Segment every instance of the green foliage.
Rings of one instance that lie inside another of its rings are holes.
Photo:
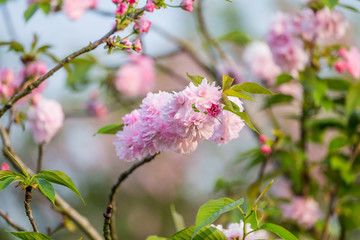
[[[346,112],[348,116],[353,113],[356,109],[360,107],[360,100],[359,96],[360,88],[360,83],[356,83],[358,84],[354,84],[354,86],[350,87],[350,88],[347,95],[346,102]]]
[[[98,134],[115,134],[119,131],[122,131],[124,126],[124,124],[111,124],[106,126],[105,126],[99,129],[93,136],[94,136]]]
[[[209,224],[213,222],[222,214],[236,208],[245,202],[244,201],[243,197],[235,202],[232,199],[228,198],[220,198],[222,199],[215,200],[211,200],[204,204],[200,207],[196,217],[195,231],[194,235],[201,229]]]
[[[87,55],[87,58],[78,58],[71,61],[70,69],[69,69],[67,81],[67,86],[71,88],[73,90],[80,90],[89,84],[89,80],[88,75],[90,70],[91,70],[95,63],[95,59]]]
[[[285,240],[298,240],[298,238],[296,237],[290,232],[284,228],[278,225],[270,223],[266,223],[261,226],[261,229],[267,230],[276,234],[280,237]]]
[[[16,177],[17,176],[9,176],[5,178],[4,178],[0,184],[0,191],[4,190],[6,188],[15,181]]]
[[[339,136],[334,138],[330,141],[329,146],[329,151],[335,150],[341,148],[345,146],[349,143],[347,138],[342,136]]]
[[[27,22],[36,12],[40,7],[40,3],[34,3],[30,5],[29,6],[24,13],[24,17]]]
[[[171,205],[170,210],[171,210],[171,214],[175,225],[176,231],[180,231],[185,228],[185,224],[183,216],[177,212],[174,205]]]
[[[45,235],[41,233],[33,232],[29,232],[22,231],[18,232],[9,232],[9,233],[18,238],[22,240],[51,240],[51,238],[46,235]]]
[[[338,4],[339,0],[321,0],[323,4],[324,4],[331,9],[333,8]]]
[[[245,83],[240,83],[233,86],[231,89],[235,91],[244,91],[251,94],[261,94],[274,95],[274,93],[267,89],[263,87],[256,83],[248,82],[243,82]]]
[[[243,120],[244,120],[247,125],[256,132],[259,133],[253,125],[250,120],[248,116],[245,112],[240,112],[233,110],[232,110],[226,106],[222,109],[232,112],[237,115]]]
[[[283,84],[284,83],[290,82],[293,78],[294,77],[288,74],[284,73],[279,75],[278,75],[276,80],[276,84],[279,85]]]
[[[195,86],[199,86],[204,78],[205,77],[203,77],[196,75],[191,75],[187,73],[187,77],[192,81]]]
[[[236,31],[232,32],[231,32],[225,35],[224,35],[218,39],[221,42],[232,42],[238,45],[243,46],[244,46],[250,42],[251,42],[251,40],[247,35],[242,32]]]
[[[85,202],[75,185],[69,177],[64,173],[58,170],[44,170],[37,174],[36,176],[37,180],[41,178],[53,183],[65,186],[75,193],[76,195],[80,197],[83,202],[85,203]]]
[[[234,78],[232,78],[227,75],[223,75],[222,82],[222,89],[224,90],[229,89],[232,85],[234,81]]]
[[[49,199],[50,199],[53,204],[55,205],[55,190],[51,183],[46,180],[47,179],[41,178],[36,178],[36,181],[38,185],[39,190]]]
[[[272,107],[276,105],[283,104],[288,104],[292,102],[294,98],[292,96],[288,95],[281,94],[277,94],[277,95],[270,96],[265,99],[265,102],[263,107],[264,109]]]
[[[215,228],[210,226],[206,226],[197,232],[195,232],[195,226],[191,226],[175,234],[169,238],[167,239],[170,240],[191,240],[189,239],[196,240],[225,240],[227,239],[223,233]]]
[[[147,236],[146,240],[166,240],[167,238],[160,237],[153,235],[148,237]]]

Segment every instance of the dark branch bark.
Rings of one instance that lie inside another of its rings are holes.
[[[32,197],[31,192],[32,188],[33,187],[30,186],[26,187],[25,199],[24,203],[25,205],[26,215],[27,215],[32,226],[34,232],[39,232],[39,231],[36,224],[34,219],[32,215],[32,211],[30,205]]]

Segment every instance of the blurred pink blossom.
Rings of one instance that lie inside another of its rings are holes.
[[[153,1],[151,0],[147,0],[146,5],[145,7],[146,11],[151,12],[153,12],[155,8],[155,5]]]
[[[360,76],[360,54],[357,48],[355,47],[351,47],[349,51],[345,48],[343,47],[339,49],[339,55],[342,59],[337,60],[334,65],[335,70],[341,73],[345,72],[343,71],[347,71],[355,78],[359,78]]]
[[[187,11],[192,12],[193,10],[193,2],[196,0],[183,0],[180,6],[181,6],[181,8]]]
[[[132,4],[136,3],[136,0],[126,0],[126,2],[129,2],[127,3]]]
[[[284,217],[295,221],[299,224],[304,226],[309,229],[309,228],[313,227],[316,222],[322,218],[323,214],[319,206],[319,205],[313,198],[309,197],[294,197],[291,201],[290,203],[284,204],[281,207],[283,214]]]
[[[14,88],[13,84],[15,79],[15,75],[12,69],[6,68],[0,68],[0,97],[9,98],[14,94]]]
[[[99,93],[96,91],[92,91],[94,92],[91,92],[89,101],[86,104],[86,108],[89,113],[90,114],[97,117],[102,118],[108,115],[108,110],[106,106],[101,102],[99,100]]]
[[[263,144],[265,144],[267,140],[267,137],[263,135],[259,135],[259,142]]]
[[[136,31],[137,31],[141,34],[142,33],[147,33],[149,31],[151,24],[151,22],[145,19],[145,15],[142,15],[137,23],[136,21],[134,27]]]
[[[72,20],[77,20],[81,18],[85,12],[87,10],[91,8],[96,8],[97,4],[97,0],[64,0],[64,4],[63,8],[66,15]]]
[[[265,81],[270,86],[275,84],[276,77],[281,73],[281,68],[275,64],[272,54],[268,45],[264,43],[259,41],[255,41],[250,44],[246,47],[244,51],[243,58],[245,62],[249,67],[252,74],[260,79]]]
[[[1,166],[0,170],[10,170],[10,168],[8,164],[6,163],[2,163]]]
[[[340,12],[335,10],[331,10],[327,7],[324,8],[316,12],[316,18],[317,22],[316,29],[316,39],[317,43],[322,44],[332,44],[344,36],[348,27],[348,23],[344,17]]]
[[[298,82],[293,81],[285,83],[284,83],[279,86],[276,90],[279,93],[292,96],[294,99],[299,100],[302,98],[302,94],[303,90],[302,89],[302,85]]]
[[[118,4],[122,3],[124,1],[122,0],[112,0],[113,3]]]
[[[117,90],[126,94],[127,95],[132,97],[145,95],[145,94],[153,89],[155,82],[155,77],[156,77],[155,73],[154,64],[153,60],[149,57],[141,55],[134,55],[129,55],[129,62],[120,67],[117,73],[115,81],[115,86]]]
[[[135,40],[133,46],[134,50],[139,53],[142,49],[142,44],[140,39],[139,38]]]
[[[128,5],[122,2],[122,3],[119,4],[117,10],[116,8],[115,14],[119,14],[118,15],[122,16],[127,12],[128,6]]]
[[[41,97],[38,97],[34,104],[29,109],[27,114],[30,130],[32,131],[35,142],[40,143],[48,143],[51,139],[63,125],[64,118],[64,114],[61,105],[57,102],[53,100],[49,100]]]
[[[263,144],[262,146],[261,144],[260,151],[265,155],[269,155],[271,152],[271,147],[268,145],[267,144]]]
[[[312,41],[314,40],[317,29],[318,24],[315,14],[313,10],[308,8],[304,8],[300,14],[296,14],[292,16],[291,20],[294,34],[301,36],[304,40],[308,41]]]
[[[122,40],[121,41],[120,43],[124,45],[125,47],[129,47],[127,48],[123,48],[127,51],[130,51],[133,45],[130,41],[129,38],[126,38]]]
[[[277,178],[270,189],[272,195],[273,195],[277,198],[282,198],[289,199],[293,197],[293,192],[291,187],[291,183],[286,179],[283,177],[279,177],[281,178]]]

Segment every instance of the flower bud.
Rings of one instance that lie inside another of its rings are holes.
[[[269,145],[263,144],[260,148],[261,152],[265,155],[269,155],[271,152],[271,147]]]
[[[9,170],[10,168],[8,164],[6,163],[2,163],[1,165],[1,169],[0,170]]]

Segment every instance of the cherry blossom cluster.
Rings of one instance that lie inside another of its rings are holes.
[[[205,78],[197,87],[193,82],[182,91],[170,93],[166,92],[150,93],[143,99],[140,109],[133,110],[131,113],[124,116],[124,128],[116,134],[116,138],[114,141],[116,151],[119,158],[125,161],[132,161],[170,149],[176,152],[183,154],[189,153],[195,150],[200,142],[207,139],[219,144],[224,144],[237,137],[244,124],[243,120],[231,112],[222,110],[223,104],[221,103],[222,93],[220,87],[215,86],[215,82],[211,84]],[[240,111],[243,111],[242,103],[238,98],[230,97],[228,98],[239,106]]]
[[[239,223],[230,223],[227,229],[225,227],[224,229],[222,225],[210,225],[216,228],[220,231],[224,233],[225,237],[229,240],[240,239],[250,240],[257,239],[268,239],[269,237],[268,233],[264,230],[261,230],[253,232],[251,231],[255,230],[251,228],[250,223],[247,223],[245,227],[246,233],[250,233],[244,238],[243,239],[244,233],[244,223],[241,219]]]
[[[41,95],[46,87],[46,82],[43,82],[26,97],[17,102],[16,106],[22,105],[28,101],[31,105],[28,110],[27,116],[30,129],[32,131],[35,142],[40,143],[47,143],[53,137],[63,124],[64,116],[62,108],[58,102],[44,98]],[[47,67],[45,63],[40,61],[36,61],[25,64],[18,74],[18,76],[10,69],[4,68],[0,69],[0,96],[2,100],[6,101],[15,93],[25,88],[29,84],[37,80],[41,76],[47,72]]]
[[[319,10],[315,10],[308,8],[303,9],[301,13],[293,14],[288,14],[280,12],[275,15],[272,21],[270,28],[265,37],[265,42],[257,41],[253,42],[246,47],[243,56],[244,61],[254,76],[264,81],[270,86],[274,86],[276,77],[281,73],[287,73],[297,78],[299,72],[303,71],[310,62],[310,51],[319,51],[331,45],[338,43],[345,35],[348,27],[348,23],[339,11],[325,7]],[[341,48],[338,53],[339,60],[334,65],[335,69],[341,73],[347,71],[357,79],[360,75],[360,55],[357,48],[353,47],[349,50]],[[292,95],[296,98],[301,86],[293,82],[283,84],[278,90],[282,93]],[[319,55],[325,55],[320,52]]]

